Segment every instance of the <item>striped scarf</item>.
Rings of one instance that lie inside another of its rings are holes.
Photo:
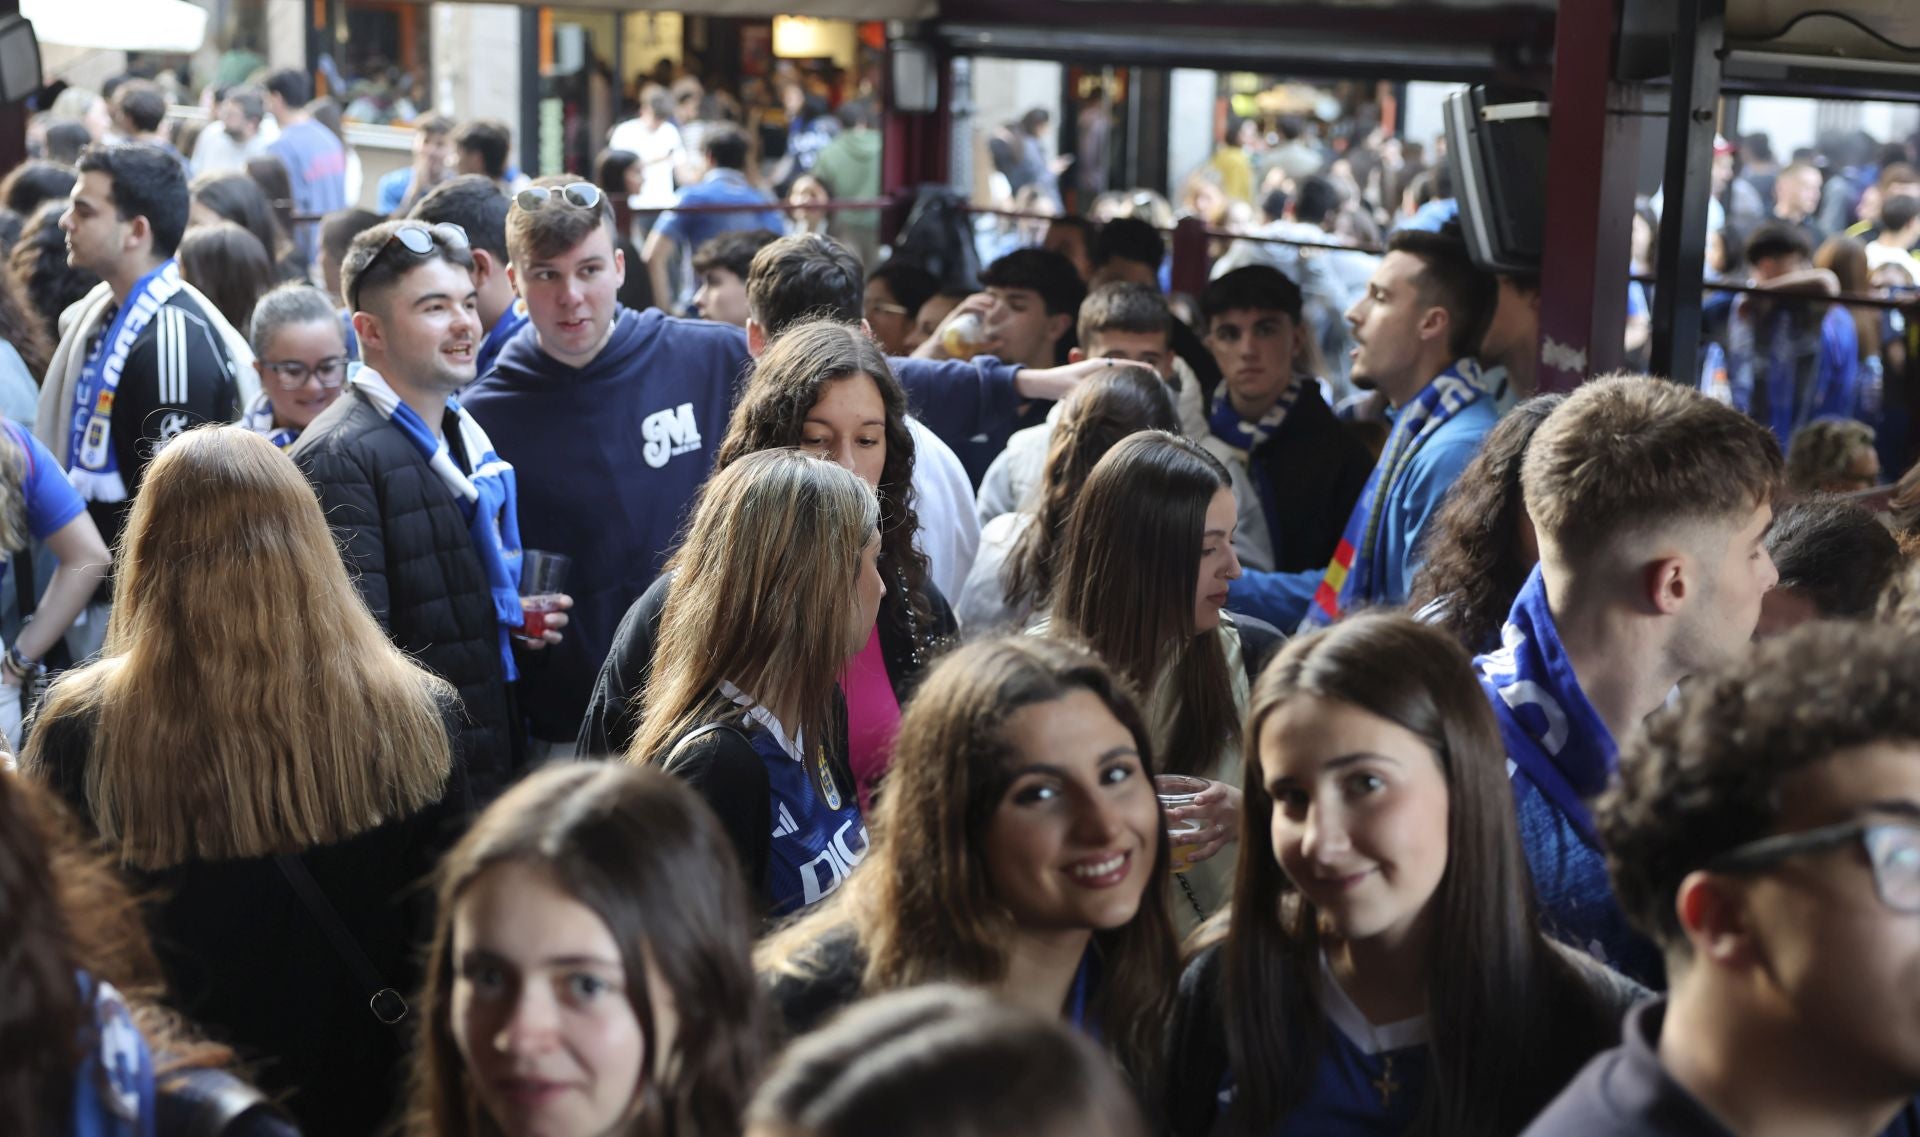
[[[1303,628],[1331,624],[1359,604],[1373,600],[1375,581],[1383,575],[1384,566],[1376,563],[1379,552],[1378,539],[1387,504],[1412,459],[1436,431],[1460,411],[1488,394],[1478,363],[1464,357],[1434,379],[1398,413],[1379,461],[1372,471],[1303,621]]]
[[[176,261],[168,259],[137,281],[86,361],[74,394],[68,442],[68,480],[87,501],[123,502],[128,495],[111,436],[112,411],[127,359],[135,342],[169,299],[183,288]],[[159,392],[162,402],[185,402],[186,370],[183,360],[162,361],[161,374],[175,376],[184,389]],[[185,343],[180,337],[174,337],[174,343]]]
[[[518,593],[522,551],[517,521],[517,489],[514,468],[496,454],[483,428],[450,397],[446,403],[473,471],[470,475],[461,469],[444,438],[436,437],[424,420],[371,367],[361,366],[348,382],[410,440],[453,494],[467,524],[472,545],[486,573],[499,627],[500,649],[507,681],[518,677],[509,634],[524,627],[525,615]]]
[[[273,423],[274,411],[268,395],[263,391],[244,412],[242,423],[247,429],[264,436],[278,448],[285,450],[297,440],[302,430],[296,427],[275,427]]]

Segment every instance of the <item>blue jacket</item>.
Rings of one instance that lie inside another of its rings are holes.
[[[706,478],[726,429],[739,383],[751,365],[744,333],[732,326],[666,317],[655,308],[640,312],[622,308],[607,346],[585,368],[570,368],[542,352],[530,322],[506,343],[493,370],[467,391],[461,401],[518,473],[522,545],[564,553],[574,561],[566,589],[576,602],[561,645],[522,657],[521,699],[535,738],[564,743],[576,737],[598,671],[621,617],[657,576],[695,493]]]
[[[1409,460],[1404,474],[1393,483],[1381,522],[1379,540],[1386,570],[1374,595],[1356,600],[1377,605],[1398,605],[1407,601],[1424,527],[1499,416],[1492,398],[1479,398],[1443,423]],[[1324,575],[1324,570],[1289,573],[1249,571],[1231,585],[1228,609],[1254,616],[1286,630],[1299,626]],[[1354,508],[1365,508],[1364,498]]]
[[[912,413],[959,455],[975,487],[980,484],[989,465],[1005,448],[1009,437],[1024,424],[1013,378],[1022,367],[983,354],[966,361],[945,360],[935,361],[904,357],[889,357],[888,362],[907,395]]]

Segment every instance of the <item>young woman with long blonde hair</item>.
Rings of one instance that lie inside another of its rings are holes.
[[[155,909],[156,939],[179,1008],[264,1062],[266,1088],[292,1094],[289,1105],[309,1133],[373,1131],[392,1110],[401,1048],[388,1024],[405,1009],[391,995],[413,990],[414,890],[443,845],[446,814],[461,807],[465,783],[453,766],[446,717],[459,712],[450,688],[389,644],[348,578],[310,485],[269,441],[238,426],[191,430],[175,438],[150,466],[122,537],[115,601],[102,657],[59,678],[31,728],[22,770],[56,790],[134,876],[166,897]],[[376,997],[334,932],[354,939],[387,994]]]
[[[766,910],[777,915],[804,908],[831,893],[866,852],[866,831],[846,760],[846,710],[836,679],[870,632],[884,589],[877,565],[880,549],[878,499],[856,474],[796,450],[768,450],[748,455],[717,473],[704,490],[684,543],[667,564],[670,581],[629,761],[658,766],[692,783],[719,815]]]

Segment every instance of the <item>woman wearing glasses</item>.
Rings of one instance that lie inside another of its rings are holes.
[[[289,283],[269,291],[254,307],[249,336],[262,391],[247,409],[243,424],[283,449],[290,447],[307,425],[340,396],[345,378],[348,356],[342,325],[328,296],[310,285]]]

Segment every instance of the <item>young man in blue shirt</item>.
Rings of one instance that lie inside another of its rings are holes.
[[[1475,661],[1502,732],[1523,842],[1549,931],[1633,978],[1658,986],[1659,958],[1625,922],[1609,888],[1602,845],[1588,806],[1615,771],[1619,744],[1690,675],[1732,661],[1747,649],[1766,593],[1778,579],[1764,543],[1783,462],[1765,427],[1687,387],[1642,375],[1591,380],[1551,414],[1530,442],[1522,468],[1522,490],[1541,554],[1502,631],[1502,648]]]
[[[648,236],[642,252],[657,298],[674,297],[669,276],[669,264],[724,232],[747,229],[785,230],[785,221],[771,195],[750,183],[745,172],[750,148],[746,136],[732,126],[717,126],[706,132],[701,145],[710,167],[701,181],[681,190],[676,206],[738,205],[742,209],[731,212],[664,212]],[[671,305],[676,311],[692,296],[690,287]]]
[[[1246,573],[1232,584],[1229,607],[1285,628],[1327,623],[1363,605],[1398,605],[1406,600],[1424,527],[1498,415],[1474,357],[1495,302],[1494,281],[1471,263],[1463,241],[1449,235],[1409,231],[1395,234],[1365,293],[1346,314],[1355,344],[1350,377],[1356,385],[1385,394],[1394,424],[1384,451],[1364,486],[1324,571]],[[1276,531],[1271,535],[1277,549],[1292,536]]]
[[[307,74],[290,68],[274,72],[265,82],[267,108],[280,126],[280,134],[267,150],[286,166],[295,214],[317,217],[346,208],[348,204],[345,191],[346,153],[342,141],[304,109],[313,89]],[[296,223],[292,237],[300,251],[302,264],[312,263],[318,246],[318,225],[313,222]]]
[[[595,678],[620,617],[653,580],[725,433],[738,385],[751,363],[744,334],[731,326],[624,308],[616,298],[628,267],[616,246],[612,204],[594,185],[563,176],[542,179],[514,197],[505,225],[509,278],[526,309],[529,321],[501,348],[496,364],[461,400],[518,472],[524,547],[565,553],[573,562],[568,590],[576,600],[568,639],[524,670],[522,694],[536,748],[572,745]]]
[[[1597,1056],[1526,1131],[1527,1137],[1726,1137],[1907,1135],[1920,1128],[1920,985],[1920,668],[1909,633],[1894,628],[1817,622],[1765,643],[1738,664],[1697,676],[1627,744],[1615,786],[1598,804],[1598,823],[1621,906],[1664,952],[1671,993],[1631,1012],[1621,1046]]]

